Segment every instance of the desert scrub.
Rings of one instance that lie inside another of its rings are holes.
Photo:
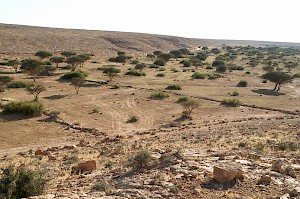
[[[119,89],[120,87],[121,86],[117,84],[113,84],[112,86],[111,84],[111,89]]]
[[[179,72],[179,70],[175,68],[172,68],[171,71],[175,73]]]
[[[178,97],[180,98],[176,101],[179,103],[187,102],[189,99],[187,96],[181,96],[183,97]]]
[[[241,80],[237,85],[237,87],[247,87],[248,83],[247,81],[243,80]]]
[[[155,75],[157,76],[155,77],[165,77],[165,73],[159,73]]]
[[[232,96],[239,96],[239,93],[237,91],[235,91],[229,94]]]
[[[20,102],[11,102],[7,104],[2,107],[3,110],[2,111],[3,114],[17,114],[27,116],[40,116],[42,113],[44,109],[44,107],[42,103],[34,101],[22,101]]]
[[[152,93],[150,96],[151,100],[152,99],[162,100],[169,97],[169,94],[162,92],[154,92],[156,93]]]
[[[73,71],[65,74],[61,77],[61,79],[66,80],[70,80],[74,78],[80,78],[85,79],[86,76],[87,78],[87,74],[84,72],[80,70],[75,70],[77,71]]]
[[[136,123],[138,121],[138,117],[134,116],[132,116],[125,122],[128,123]]]
[[[112,188],[111,185],[110,186],[107,182],[101,181],[96,182],[92,187],[92,190],[97,191],[105,192],[106,194],[110,193]]]
[[[129,159],[129,164],[130,164],[132,168],[137,169],[138,169],[142,168],[146,166],[150,163],[151,159],[151,155],[150,152],[146,151],[141,151],[139,152],[133,157]]]
[[[17,169],[12,166],[8,166],[8,167],[2,169],[2,173],[0,181],[0,198],[15,199],[23,198],[27,198],[31,196],[41,195],[43,192],[45,188],[46,184],[46,180],[38,173],[34,171],[21,167],[17,168]]]
[[[131,70],[129,71],[124,75],[133,76],[145,76],[147,75],[143,72],[135,70]]]
[[[224,77],[222,76],[224,75],[216,74],[207,74],[209,80],[213,80],[216,79]]]
[[[172,85],[169,85],[165,88],[168,90],[181,90],[182,89],[180,85],[174,84],[170,84]]]
[[[227,107],[238,107],[242,104],[241,103],[238,99],[224,99],[223,101],[222,99],[221,105],[223,105]]]
[[[204,73],[197,72],[193,74],[192,77],[194,79],[206,79],[204,78],[208,75],[205,73]]]
[[[19,81],[13,81],[7,84],[7,88],[25,88],[29,86],[33,85],[33,82]]]

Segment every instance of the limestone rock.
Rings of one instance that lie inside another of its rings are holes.
[[[243,178],[243,173],[242,169],[238,166],[234,164],[222,164],[214,166],[213,171],[213,177],[217,182],[222,183],[228,183],[234,180]]]

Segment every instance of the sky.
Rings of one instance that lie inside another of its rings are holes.
[[[180,0],[74,0],[0,0],[0,23],[29,25],[38,26],[64,28],[101,30],[135,32],[148,33],[179,36],[193,38],[218,39],[251,40],[269,41],[292,42],[300,43],[300,11],[300,0]]]

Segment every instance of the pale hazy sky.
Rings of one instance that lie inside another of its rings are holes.
[[[180,36],[193,38],[224,39],[261,40],[271,41],[300,42],[300,0],[180,0],[75,0],[0,0],[0,23],[17,24],[51,27],[104,30],[151,33]]]

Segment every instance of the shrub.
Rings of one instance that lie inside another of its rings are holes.
[[[36,172],[23,168],[19,167],[18,170],[11,166],[8,167],[3,169],[2,170],[2,176],[0,182],[0,198],[15,199],[23,198],[27,198],[31,196],[41,195],[43,192],[45,188],[46,184],[46,180],[40,175]]]
[[[237,84],[237,87],[247,87],[248,83],[246,82],[248,81],[242,80]]]
[[[187,102],[189,99],[187,96],[181,96],[183,97],[178,97],[180,98],[176,101],[179,103]]]
[[[233,66],[229,66],[228,69],[229,70],[244,70],[244,68],[245,67],[241,66],[231,65]]]
[[[241,102],[237,99],[224,99],[221,103],[221,105],[223,105],[227,107],[237,107],[241,105]]]
[[[132,64],[134,65],[139,63],[139,60],[135,59],[136,60],[133,60],[129,63]]]
[[[222,60],[215,60],[212,64],[212,66],[216,67],[219,66],[224,66],[225,64],[226,63]]]
[[[217,79],[223,77],[222,75],[218,74],[206,74],[208,75],[208,79],[211,80]]]
[[[124,75],[135,76],[145,76],[147,75],[143,72],[135,70],[131,70],[129,71]]]
[[[21,102],[11,102],[7,104],[2,107],[2,113],[7,114],[18,114],[26,116],[37,116],[41,115],[44,109],[43,104],[39,102],[31,101],[25,101]]]
[[[292,78],[300,78],[300,73],[297,73],[293,75]]]
[[[104,192],[107,194],[110,193],[110,192],[112,188],[108,183],[104,182],[97,182],[92,186],[92,190]]]
[[[86,76],[87,78],[87,74],[84,72],[80,70],[75,70],[77,71],[73,71],[65,74],[60,78],[66,80],[70,80],[74,78],[80,78],[85,79]]]
[[[34,85],[33,84],[32,82],[18,81],[14,81],[10,82],[8,85],[7,83],[7,88],[26,88],[28,86]]]
[[[142,70],[147,67],[147,64],[145,63],[139,63],[138,65],[137,63],[134,69],[137,70]]]
[[[166,61],[165,60],[160,58],[161,59],[156,59],[154,63],[155,65],[164,66],[166,65]]]
[[[179,70],[175,68],[172,68],[171,71],[175,73],[178,72],[179,72]]]
[[[163,73],[160,73],[156,74],[156,77],[165,77],[165,74]]]
[[[246,71],[245,74],[251,74],[251,72],[250,71]]]
[[[234,93],[230,93],[231,96],[239,96],[239,93],[236,91],[232,92]]]
[[[150,96],[151,99],[163,100],[164,99],[169,97],[170,96],[166,93],[162,92],[154,92],[156,93],[152,93]]]
[[[219,65],[218,67],[217,65],[216,72],[220,73],[224,73],[227,69],[228,68],[224,65]]]
[[[191,67],[191,65],[192,65],[190,60],[184,60],[179,63],[183,64],[183,67]]]
[[[119,89],[120,87],[120,85],[116,84],[112,85],[111,84],[111,89]]]
[[[134,116],[132,116],[125,122],[128,123],[134,123],[138,121],[138,117]]]
[[[165,88],[168,90],[181,90],[182,89],[180,85],[174,84],[170,84],[172,85],[169,85]]]
[[[192,77],[194,79],[205,79],[205,78],[207,74],[198,72],[197,72],[193,74]]]
[[[151,159],[151,154],[147,151],[142,151],[138,152],[133,158],[132,157],[131,164],[133,168],[137,168],[138,169],[143,168],[143,167],[148,165]]]

